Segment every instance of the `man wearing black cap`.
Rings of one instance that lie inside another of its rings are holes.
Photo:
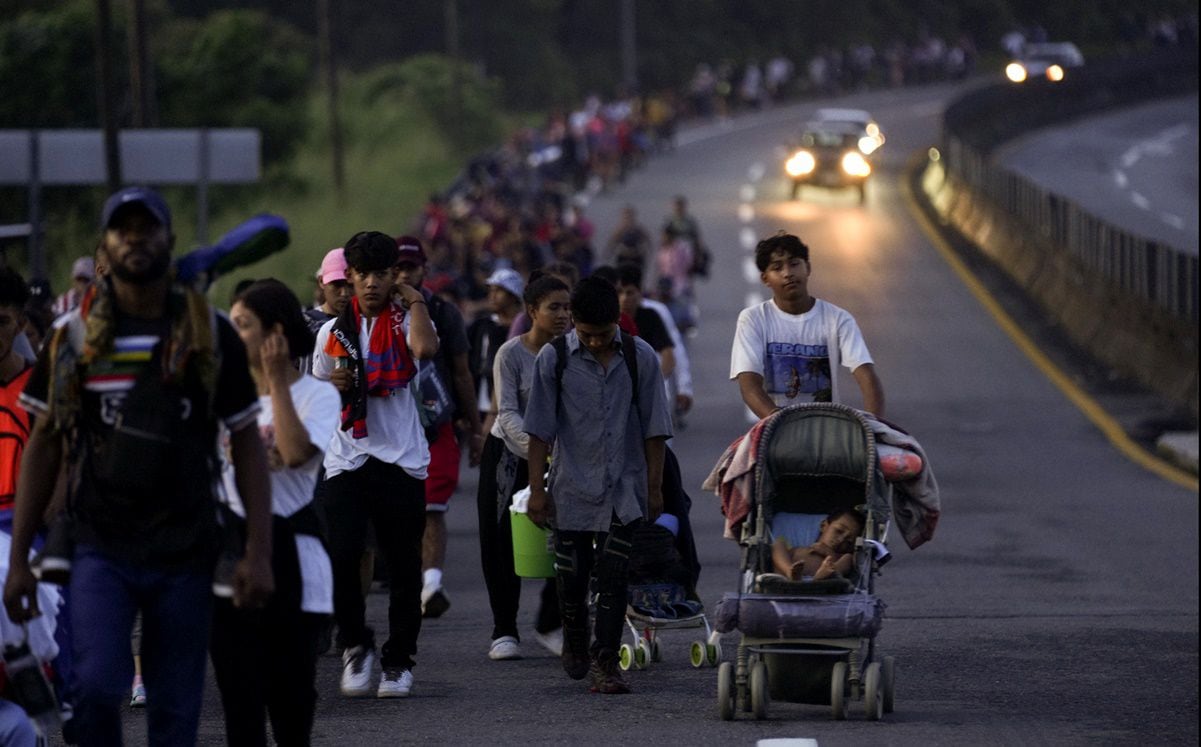
[[[109,273],[56,330],[36,364],[20,403],[36,415],[17,488],[11,559],[3,598],[10,617],[17,623],[38,615],[36,583],[29,566],[29,551],[64,460],[70,486],[68,504],[76,547],[70,562],[71,627],[75,660],[75,718],[83,744],[120,744],[122,707],[133,673],[129,634],[138,611],[143,618],[143,675],[148,690],[147,725],[151,744],[193,744],[196,738],[203,688],[218,529],[213,488],[218,425],[225,425],[238,487],[246,508],[246,549],[233,577],[235,605],[260,607],[272,591],[270,497],[265,454],[255,426],[259,407],[244,348],[228,321],[214,312],[201,295],[172,284],[169,270],[173,237],[169,209],[160,196],[148,188],[130,187],[113,194],[103,206],[102,232]]]

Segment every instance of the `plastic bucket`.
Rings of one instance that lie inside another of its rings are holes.
[[[510,512],[514,559],[514,568],[517,576],[525,578],[550,578],[555,576],[554,556],[549,543],[549,530],[537,527],[524,513]]]

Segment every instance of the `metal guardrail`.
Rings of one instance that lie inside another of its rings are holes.
[[[1078,76],[1073,86],[996,86],[972,92],[949,106],[944,117],[943,152],[945,169],[969,188],[988,199],[1052,245],[1069,253],[1085,272],[1182,320],[1198,322],[1199,265],[1198,257],[1115,226],[1021,176],[990,162],[988,152],[1004,140],[1027,131],[1035,123],[1042,126],[1117,105],[1197,90],[1197,49],[1190,49],[1118,64],[1113,62]]]

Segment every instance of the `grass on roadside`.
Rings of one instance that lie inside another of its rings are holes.
[[[256,213],[269,212],[282,216],[290,225],[291,241],[288,249],[218,280],[208,294],[220,306],[225,307],[237,282],[244,278],[277,278],[290,286],[305,304],[312,296],[313,276],[324,254],[360,230],[379,230],[395,235],[408,232],[429,193],[446,187],[471,154],[455,152],[424,111],[408,104],[399,96],[383,96],[366,105],[355,82],[350,80],[342,97],[345,164],[345,191],[340,201],[334,191],[324,92],[315,92],[310,102],[312,128],[310,136],[288,169],[303,182],[297,187],[272,193],[264,191],[234,209],[227,208],[210,221],[210,237],[214,239]],[[194,227],[191,221],[177,227],[177,255],[193,245]]]

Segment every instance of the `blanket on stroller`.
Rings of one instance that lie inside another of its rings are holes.
[[[807,596],[726,593],[718,604],[716,612],[716,629],[723,634],[737,630],[748,636],[767,639],[871,637],[881,629],[885,602],[865,592],[856,592],[851,594]]]
[[[894,483],[897,492],[893,502],[893,519],[907,545],[913,549],[932,539],[940,513],[940,499],[938,485],[928,458],[916,438],[863,411],[864,417],[878,442],[913,451],[920,457],[922,464],[920,472],[910,479]],[[738,540],[738,527],[749,513],[755,468],[758,462],[759,433],[770,418],[765,418],[729,445],[702,485],[702,489],[714,492],[721,500],[725,521],[724,538]]]

